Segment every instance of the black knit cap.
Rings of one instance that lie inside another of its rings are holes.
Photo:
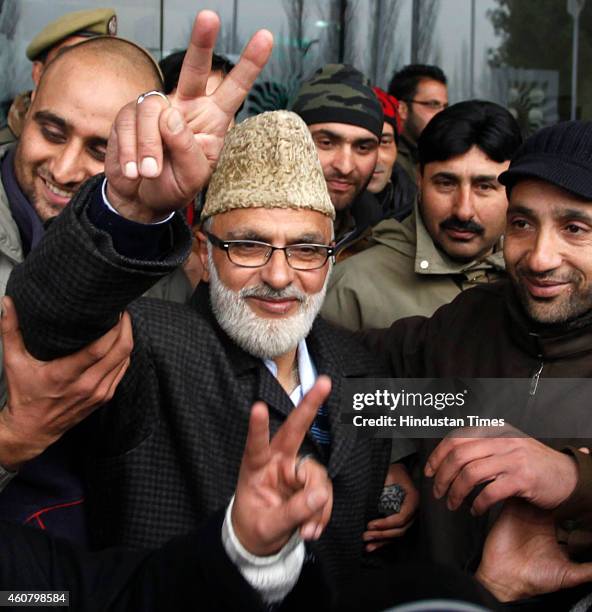
[[[313,77],[302,85],[294,102],[292,110],[300,116],[307,125],[330,122],[350,124],[367,129],[380,138],[383,126],[383,113],[381,105],[370,86],[367,78],[359,71],[351,66],[342,64],[327,64],[316,72]]]
[[[537,178],[564,189],[583,199],[592,200],[592,122],[576,121],[559,123],[542,129],[526,140],[513,157],[509,169],[499,176],[499,180],[506,188],[508,196],[515,184],[524,179]]]

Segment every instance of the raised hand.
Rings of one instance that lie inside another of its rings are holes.
[[[252,408],[246,445],[242,460],[232,513],[232,523],[236,534],[242,545],[251,553],[260,556],[268,556],[277,552],[286,544],[295,530],[300,529],[301,536],[307,540],[318,539],[330,518],[332,506],[332,486],[325,469],[311,458],[299,458],[298,453],[303,440],[312,423],[319,408],[329,394],[331,385],[328,377],[321,375],[299,405],[294,409],[270,442],[267,407],[261,402],[257,402]]]
[[[252,37],[236,65],[212,94],[205,95],[206,82],[210,71],[212,54],[219,28],[219,18],[214,12],[205,10],[197,15],[175,95],[168,100],[164,96],[150,95],[140,104],[133,102],[125,106],[117,116],[110,136],[104,168],[108,179],[108,197],[112,205],[124,216],[135,221],[149,223],[165,218],[171,212],[183,207],[206,185],[217,162],[228,126],[270,56],[273,42],[270,31],[261,30]]]
[[[481,562],[475,576],[499,601],[507,602],[574,587],[592,580],[592,563],[576,563],[569,559],[562,545],[557,542],[555,526],[552,513],[535,507],[522,500],[514,499],[506,502],[502,512],[488,535],[484,548]]]
[[[566,500],[576,487],[578,476],[576,463],[570,456],[555,450],[509,426],[502,436],[499,428],[465,428],[467,436],[459,436],[459,429],[443,439],[429,457],[425,469],[425,475],[434,478],[433,492],[436,499],[447,495],[447,507],[451,510],[458,509],[468,494],[478,485],[487,483],[472,504],[472,513],[481,515],[497,502],[513,497],[520,497],[543,509],[553,509]]]
[[[35,359],[26,351],[19,329],[17,314],[12,299],[6,296],[3,300],[3,313],[0,325],[4,352],[4,371],[8,392],[8,402],[0,412],[0,465],[8,469],[15,470],[23,463],[37,456],[100,405],[111,399],[129,364],[129,357],[134,344],[130,316],[126,312],[116,326],[92,344],[69,356],[46,362]]]

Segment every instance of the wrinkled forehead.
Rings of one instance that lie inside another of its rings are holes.
[[[225,239],[247,239],[260,240],[275,244],[286,244],[298,242],[319,242],[324,243],[330,241],[332,237],[332,220],[327,216],[319,212],[311,210],[288,208],[249,208],[247,209],[234,209],[211,217],[210,231]]]

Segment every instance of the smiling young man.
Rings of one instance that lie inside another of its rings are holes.
[[[69,48],[48,65],[33,98],[21,138],[15,147],[7,146],[0,149],[1,170],[0,205],[3,211],[0,231],[4,238],[0,246],[0,293],[3,293],[11,269],[36,246],[44,232],[44,224],[61,212],[82,183],[103,170],[106,145],[113,120],[121,107],[144,91],[162,86],[157,69],[147,53],[132,43],[111,36],[91,39]],[[102,90],[97,94],[97,83]]]
[[[494,103],[479,101],[468,101],[452,106],[436,116],[424,131],[419,141],[420,173],[419,177],[420,191],[416,210],[401,223],[389,218],[374,228],[372,236],[374,244],[364,252],[337,265],[332,277],[323,311],[325,318],[354,330],[385,327],[400,318],[415,315],[430,316],[437,308],[455,298],[458,293],[476,284],[496,280],[503,274],[504,264],[499,242],[504,229],[507,200],[504,188],[496,178],[509,166],[509,160],[521,143],[520,128],[509,112]]]
[[[388,205],[383,206],[367,189],[378,159],[379,144],[383,127],[383,114],[381,105],[364,75],[353,67],[341,64],[327,64],[316,72],[313,77],[303,84],[294,102],[293,110],[303,118],[313,136],[331,200],[336,211],[335,230],[338,258],[343,259],[368,247],[367,237],[374,225],[394,214]]]

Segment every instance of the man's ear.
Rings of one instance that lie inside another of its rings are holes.
[[[399,100],[399,105],[398,109],[402,124],[404,125],[408,117],[409,112],[409,108],[407,103],[403,101]]]
[[[209,267],[207,247],[207,238],[202,231],[196,231],[195,235],[198,245],[197,253],[202,263],[204,272],[203,270],[202,281],[209,282],[210,275],[209,274]]]
[[[39,83],[44,67],[44,63],[37,60],[33,62],[31,75],[34,83],[34,91],[38,87]]]

